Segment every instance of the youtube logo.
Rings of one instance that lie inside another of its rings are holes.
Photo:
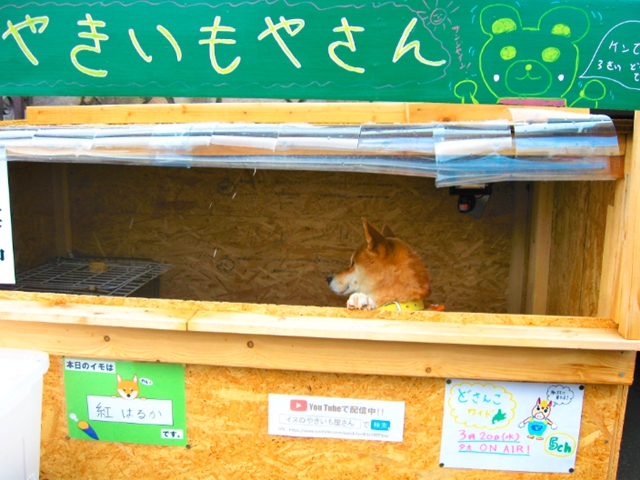
[[[308,407],[308,404],[306,400],[295,399],[291,399],[293,400],[290,400],[290,410],[295,411],[307,411]]]

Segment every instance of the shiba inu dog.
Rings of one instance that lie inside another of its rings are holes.
[[[135,399],[139,396],[140,392],[137,375],[134,375],[133,380],[123,380],[121,376],[117,373],[117,392],[120,397],[126,400],[131,400]]]
[[[354,251],[349,267],[327,278],[330,287],[335,293],[350,296],[347,302],[347,308],[354,309],[372,310],[381,308],[396,310],[425,310],[424,300],[431,292],[429,273],[419,257],[411,247],[395,236],[389,227],[384,226],[381,233],[366,220],[362,218],[366,242]],[[427,309],[443,310],[439,307],[431,308],[428,304]]]

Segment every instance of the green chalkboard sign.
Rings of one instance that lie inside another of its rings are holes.
[[[0,95],[110,95],[281,98],[523,104],[609,108],[640,109],[640,2],[636,0],[551,1],[529,0],[494,2],[462,0],[395,0],[391,1],[343,0],[181,0],[130,0],[102,2],[67,0],[0,4]]]

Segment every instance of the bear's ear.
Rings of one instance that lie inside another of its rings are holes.
[[[507,5],[490,5],[482,10],[480,14],[480,24],[483,31],[488,35],[497,35],[514,31],[520,29],[522,25],[520,15],[516,9]]]
[[[565,6],[550,9],[540,18],[539,27],[540,32],[569,39],[573,44],[580,40],[588,33],[590,26],[589,18],[585,11],[579,8]]]

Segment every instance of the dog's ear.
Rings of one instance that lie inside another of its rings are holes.
[[[396,237],[396,236],[390,228],[390,227],[385,224],[382,229],[382,235],[388,238],[389,237]]]
[[[368,246],[368,250],[375,250],[379,245],[384,244],[386,240],[383,234],[376,229],[363,217],[362,220],[365,232],[365,236]]]

